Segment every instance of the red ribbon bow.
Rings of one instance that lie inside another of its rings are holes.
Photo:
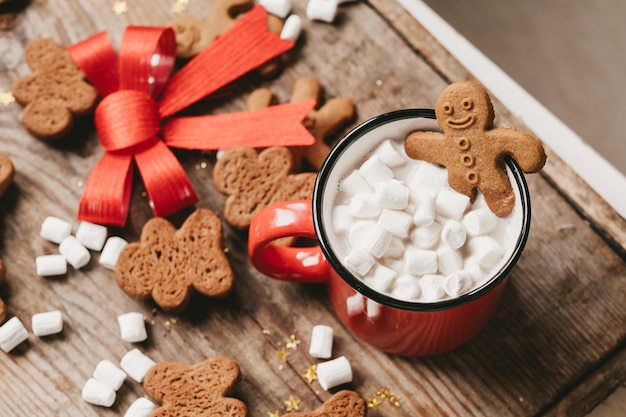
[[[127,27],[120,46],[119,60],[104,32],[68,48],[72,58],[103,97],[95,112],[95,124],[105,153],[88,178],[79,206],[78,219],[96,223],[123,226],[126,221],[132,187],[133,160],[141,174],[155,216],[165,216],[199,201],[181,165],[168,147],[209,150],[239,146],[267,147],[276,145],[289,146],[314,144],[314,138],[301,122],[315,105],[313,100],[268,107],[260,110],[207,116],[170,118],[174,114],[217,90],[292,47],[294,43],[267,32],[265,8],[257,6],[173,76],[168,78],[175,62],[175,36],[171,28]]]

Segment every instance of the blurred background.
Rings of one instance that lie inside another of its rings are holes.
[[[618,170],[626,174],[626,0],[588,0],[582,1],[560,0],[529,0],[512,2],[499,0],[424,0],[428,5],[461,34],[580,136]]]

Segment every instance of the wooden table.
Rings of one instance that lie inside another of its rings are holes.
[[[41,222],[50,215],[74,221],[83,183],[102,152],[91,121],[81,124],[69,141],[55,144],[40,142],[25,131],[20,122],[22,107],[13,103],[0,111],[0,151],[10,155],[18,173],[0,205],[1,256],[10,270],[0,295],[8,304],[9,316],[17,316],[30,328],[31,314],[59,308],[65,315],[65,327],[61,335],[39,339],[31,334],[28,341],[8,354],[0,353],[0,416],[122,416],[132,401],[145,394],[140,384],[127,380],[110,410],[82,402],[80,390],[100,359],[116,362],[135,345],[121,341],[116,316],[129,311],[142,311],[148,320],[149,340],[136,346],[155,361],[174,361],[191,364],[218,354],[230,356],[240,364],[243,377],[234,394],[248,405],[250,416],[267,416],[269,412],[286,413],[286,399],[298,399],[300,410],[312,410],[331,395],[315,381],[309,383],[303,375],[306,368],[317,361],[307,354],[310,331],[315,324],[328,324],[335,329],[334,356],[346,355],[353,367],[354,381],[348,386],[368,399],[381,398],[381,404],[369,410],[369,416],[582,416],[626,379],[626,223],[548,149],[549,161],[541,174],[527,177],[532,197],[533,221],[531,235],[522,258],[511,275],[501,307],[487,328],[467,345],[437,357],[407,359],[382,353],[354,338],[333,315],[322,286],[285,284],[265,277],[252,267],[246,254],[246,234],[225,226],[225,246],[237,279],[233,293],[220,302],[196,296],[187,312],[174,318],[151,304],[130,299],[116,286],[112,273],[93,260],[87,267],[54,280],[36,276],[34,257],[57,252],[57,246],[38,237]],[[266,81],[248,79],[238,85],[235,95],[220,102],[215,112],[242,110],[248,93],[258,86],[269,86],[283,102],[288,101],[293,81],[304,75],[314,76],[326,87],[327,97],[343,96],[355,100],[358,116],[355,125],[377,114],[407,107],[432,107],[440,91],[450,82],[472,76],[394,1],[372,0],[343,5],[334,24],[304,21],[304,33],[295,50],[288,53],[287,66],[279,77]],[[15,78],[30,72],[21,54],[28,41],[44,35],[68,46],[106,29],[117,46],[126,25],[164,25],[172,16],[172,0],[128,0],[128,12],[119,16],[111,11],[112,1],[34,0],[0,35],[0,89],[7,90]],[[225,198],[212,186],[213,156],[195,152],[176,152],[200,197],[199,206],[221,212]],[[109,231],[134,241],[151,214],[141,184],[136,180],[129,223],[123,228]],[[498,123],[525,129],[499,102],[495,103]],[[186,13],[205,18],[210,0],[190,0]],[[283,363],[276,353],[292,336],[301,343]],[[376,394],[384,387],[401,400],[396,407]],[[305,16],[305,1],[294,1],[294,12]],[[170,217],[179,226],[188,211]]]

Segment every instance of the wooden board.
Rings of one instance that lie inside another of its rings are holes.
[[[84,179],[103,153],[91,122],[81,123],[67,143],[46,144],[28,135],[20,124],[21,106],[11,105],[0,111],[0,151],[9,154],[18,170],[15,180],[0,202],[0,254],[10,270],[0,295],[7,302],[10,315],[19,317],[29,328],[31,314],[58,308],[65,314],[65,329],[61,335],[40,339],[34,336],[9,354],[0,354],[0,415],[93,416],[123,415],[132,401],[145,394],[141,385],[127,380],[110,410],[82,402],[79,391],[100,360],[118,361],[133,345],[120,340],[116,316],[133,310],[146,314],[150,339],[136,346],[156,361],[174,361],[191,364],[218,354],[230,356],[240,364],[243,377],[234,394],[248,405],[250,416],[266,416],[270,412],[286,413],[285,402],[291,396],[300,400],[300,410],[312,410],[331,395],[314,382],[310,383],[302,376],[307,366],[317,362],[307,354],[311,327],[327,323],[335,329],[334,356],[346,355],[354,369],[354,380],[348,387],[372,399],[383,386],[400,398],[399,408],[386,401],[370,411],[369,416],[487,416],[584,415],[586,407],[568,407],[584,397],[598,401],[624,379],[603,367],[606,362],[624,370],[623,342],[626,331],[625,287],[626,265],[613,248],[594,230],[615,228],[615,223],[591,224],[570,205],[570,188],[556,190],[549,176],[527,176],[532,195],[533,223],[530,238],[520,262],[513,271],[500,308],[490,325],[470,343],[448,354],[427,358],[403,358],[382,353],[354,338],[335,318],[321,285],[297,285],[271,280],[253,269],[246,255],[246,234],[225,226],[225,245],[237,279],[233,293],[223,301],[194,297],[187,313],[174,317],[156,309],[154,303],[131,300],[115,284],[112,273],[96,264],[97,255],[88,266],[56,280],[35,276],[34,257],[57,252],[57,246],[37,237],[44,217],[52,215],[74,221]],[[287,54],[287,66],[278,78],[264,82],[250,77],[239,84],[234,97],[206,106],[207,111],[224,112],[244,109],[246,96],[259,85],[273,89],[282,103],[289,100],[292,83],[301,76],[315,76],[326,88],[327,97],[348,97],[356,101],[358,116],[354,125],[382,112],[409,107],[431,107],[446,83],[468,76],[395,2],[375,2],[344,5],[334,25],[304,20],[303,35],[295,50]],[[172,0],[128,1],[129,12],[118,17],[111,10],[111,2],[49,0],[34,2],[16,18],[13,30],[0,33],[0,88],[7,89],[13,79],[30,72],[22,57],[23,47],[31,40],[44,35],[69,46],[105,28],[117,46],[127,24],[162,25],[171,17]],[[213,188],[211,170],[215,158],[198,152],[176,152],[201,199],[197,206],[221,212],[225,198]],[[110,232],[134,241],[151,214],[141,184],[136,180],[129,224],[123,229],[111,228]],[[301,343],[283,363],[275,353],[293,334]],[[211,0],[191,0],[186,13],[205,18]],[[502,122],[515,123],[500,105],[496,109]],[[188,209],[170,218],[178,226],[189,213]],[[305,5],[295,1],[294,11],[303,17]],[[580,181],[573,175],[566,180],[575,185]]]

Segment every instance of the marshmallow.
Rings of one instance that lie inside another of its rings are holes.
[[[92,250],[98,251],[102,250],[107,237],[107,228],[104,226],[84,221],[79,224],[76,234],[76,239],[85,247]]]
[[[375,259],[368,252],[363,249],[357,248],[353,248],[349,253],[344,260],[344,262],[349,269],[361,277],[365,275],[371,269],[375,262]]]
[[[479,265],[487,270],[489,270],[496,266],[504,256],[505,252],[504,248],[494,239],[488,236],[479,236],[469,240],[469,246],[470,254],[478,259]]]
[[[134,401],[129,407],[123,417],[149,417],[154,409],[156,408],[156,404],[144,397],[142,397]]]
[[[464,265],[464,270],[468,271],[472,277],[474,282],[480,282],[485,276],[485,274],[479,263],[478,259],[474,257],[470,257],[465,260]]]
[[[455,220],[447,220],[443,225],[441,235],[442,241],[452,249],[458,249],[462,247],[465,243],[467,234],[465,226],[461,223]]]
[[[466,292],[471,286],[473,282],[471,274],[466,271],[462,270],[455,273],[448,275],[445,280],[443,284],[443,289],[448,295],[452,297],[456,297]]]
[[[302,20],[297,14],[291,14],[285,21],[282,29],[280,35],[282,39],[290,40],[296,42],[299,37],[301,33],[302,27]]]
[[[349,227],[351,223],[351,216],[349,207],[346,205],[338,205],[333,208],[332,220],[333,228],[336,233],[340,233],[348,231]]]
[[[99,263],[107,269],[114,270],[119,256],[122,251],[128,244],[128,242],[120,237],[116,236],[111,236],[113,237],[108,238],[100,255],[99,259]]]
[[[391,295],[396,298],[406,300],[414,300],[420,295],[421,289],[419,279],[413,276],[409,275],[402,275],[395,280]]]
[[[361,193],[354,196],[350,201],[349,206],[350,214],[355,217],[360,218],[373,218],[378,216],[381,212],[381,207],[377,204],[375,195],[370,193]]]
[[[354,170],[339,183],[339,190],[345,193],[350,197],[351,197],[359,193],[368,193],[373,192],[373,189],[361,174],[358,170]]]
[[[332,388],[339,385],[351,382],[353,377],[351,365],[345,356],[342,356],[332,360],[320,363],[317,365],[316,370],[318,381],[321,387],[325,390]]]
[[[18,317],[13,317],[4,323],[0,328],[0,349],[8,353],[21,343],[28,339],[28,332]]]
[[[409,214],[401,211],[384,209],[383,210],[378,220],[378,225],[392,233],[396,236],[401,238],[405,238],[409,235],[409,230],[413,224],[413,217]]]
[[[86,265],[89,261],[91,256],[89,252],[86,247],[81,244],[75,237],[70,235],[64,239],[61,243],[59,247],[59,252],[64,256],[68,263],[74,267],[75,269],[79,269]]]
[[[405,267],[405,273],[415,275],[433,274],[437,272],[438,268],[437,260],[438,260],[437,252],[424,250],[407,250],[404,257]]]
[[[407,187],[401,182],[397,180],[393,180],[383,183],[379,183],[375,185],[375,201],[378,206],[384,209],[404,210],[407,206],[409,201],[409,188]]]
[[[147,334],[143,314],[136,312],[132,312],[117,316],[118,322],[120,328],[120,332],[122,340],[133,343],[143,341],[147,339]]]
[[[399,258],[404,254],[405,248],[404,244],[401,239],[393,236],[388,247],[384,254],[384,257],[395,258]]]
[[[106,360],[101,360],[98,364],[95,369],[92,376],[97,381],[116,391],[121,387],[126,378],[126,373],[111,362]]]
[[[374,153],[379,156],[380,160],[389,167],[398,167],[404,165],[406,162],[406,158],[395,149],[389,138],[383,142],[379,146]]]
[[[433,223],[435,216],[435,196],[429,192],[423,191],[414,194],[413,199],[415,203],[413,221],[416,226],[427,226]]]
[[[43,256],[38,256],[36,259],[36,272],[38,276],[53,276],[65,274],[67,271],[67,262],[66,258],[62,255],[45,255]]]
[[[390,168],[385,165],[380,159],[379,155],[372,155],[368,160],[364,162],[358,170],[364,179],[374,188],[377,183],[390,181],[394,176],[394,175]]]
[[[90,378],[83,387],[81,397],[84,401],[95,405],[107,407],[111,407],[115,401],[116,395],[114,390],[106,385],[92,378]]]
[[[37,313],[33,315],[31,320],[32,326],[32,332],[38,337],[61,333],[63,326],[63,317],[61,311],[56,310],[47,312]]]
[[[331,327],[323,325],[317,325],[312,328],[311,340],[309,350],[309,354],[314,357],[326,359],[331,357],[333,341],[333,330]]]
[[[376,223],[373,227],[369,227],[366,230],[366,235],[364,239],[364,244],[363,248],[376,258],[381,258],[386,252],[390,245],[393,236],[392,233],[386,230]]]
[[[357,248],[366,249],[373,227],[377,224],[372,221],[357,221],[352,224],[348,232],[347,241],[349,247],[353,248]]]
[[[57,244],[61,243],[65,238],[71,234],[72,228],[71,223],[56,217],[50,216],[45,218],[41,226],[40,233],[40,237],[49,241],[53,242]]]
[[[332,23],[336,16],[337,12],[338,4],[338,0],[309,0],[306,10],[306,15],[309,20],[316,20],[323,21],[328,23]]]
[[[367,317],[371,319],[375,319],[379,317],[381,313],[381,305],[373,300],[368,298],[366,301],[366,305]]]
[[[137,349],[133,349],[125,354],[120,361],[120,366],[132,379],[139,383],[141,383],[147,373],[156,363]]]
[[[481,208],[479,209],[470,211],[463,218],[462,222],[466,229],[468,234],[475,236],[483,235],[489,233],[495,229],[498,223],[498,217],[488,208]]]
[[[418,227],[411,232],[411,243],[417,247],[421,249],[430,249],[434,247],[439,241],[442,227],[440,223],[434,222],[427,226],[422,226]]]
[[[364,311],[365,303],[365,298],[360,292],[355,292],[355,294],[351,296],[346,298],[346,310],[349,317],[356,316]]]
[[[284,19],[288,15],[291,10],[292,6],[291,0],[258,0],[258,4],[262,5],[268,13],[272,14]]]
[[[390,287],[396,275],[395,271],[385,266],[377,263],[374,267],[374,272],[369,276],[365,279],[365,283],[369,286],[375,290],[379,292],[386,292]]]
[[[457,272],[462,268],[463,264],[463,260],[461,254],[457,251],[448,247],[443,247],[437,250],[437,261],[438,269],[441,273],[446,275],[451,274]]]
[[[446,169],[438,166],[434,164],[423,161],[412,169],[408,176],[407,182],[409,183],[432,187],[439,189],[448,186],[447,173]]]
[[[441,299],[445,294],[445,292],[441,285],[446,277],[439,275],[424,275],[420,280],[421,293],[422,293],[424,299],[428,301],[436,301]]]
[[[460,220],[470,203],[470,198],[465,195],[449,189],[444,189],[438,193],[435,201],[436,215],[451,219]]]

